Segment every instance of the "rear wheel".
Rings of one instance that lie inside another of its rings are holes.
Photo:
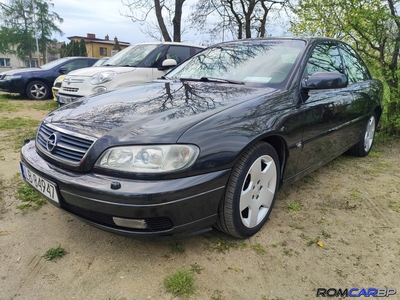
[[[363,131],[362,132],[360,137],[360,141],[352,148],[349,150],[350,154],[355,155],[353,156],[363,157],[367,156],[371,150],[375,136],[376,124],[376,115],[374,112],[373,114],[368,120]]]
[[[274,148],[268,143],[261,142],[251,146],[242,156],[234,167],[228,183],[225,196],[219,207],[219,215],[216,227],[220,230],[235,237],[244,238],[252,236],[260,230],[270,215],[276,196],[278,188],[280,175],[279,160],[278,156]]]
[[[50,90],[48,86],[44,83],[41,81],[33,81],[27,84],[26,93],[29,99],[34,100],[44,100],[49,98]]]

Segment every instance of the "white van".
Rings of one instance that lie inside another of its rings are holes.
[[[139,83],[149,82],[164,75],[166,71],[195,54],[204,49],[202,46],[175,42],[168,42],[158,43],[143,43],[131,46],[119,52],[110,58],[103,66],[94,68],[84,68],[69,73],[64,79],[58,93],[57,100],[60,105],[69,103],[80,97],[84,97]]]

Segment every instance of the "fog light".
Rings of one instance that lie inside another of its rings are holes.
[[[100,86],[96,87],[92,89],[92,93],[96,93],[94,94],[101,93],[107,91],[107,88],[103,86]]]
[[[145,229],[147,228],[147,224],[145,220],[141,219],[128,219],[116,217],[113,217],[113,220],[115,224],[119,226],[124,227],[139,229]]]

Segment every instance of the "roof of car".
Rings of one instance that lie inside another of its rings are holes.
[[[336,39],[327,37],[307,36],[277,36],[273,37],[260,37],[244,39],[227,41],[225,42],[217,43],[215,44],[232,43],[246,41],[254,41],[273,40],[302,40],[307,42],[311,42],[319,40],[330,40],[339,41]]]
[[[180,45],[192,47],[201,48],[206,48],[206,46],[205,46],[194,44],[182,42],[142,42],[144,43],[139,43],[132,45],[131,46],[131,47],[137,45],[155,44],[176,45]]]

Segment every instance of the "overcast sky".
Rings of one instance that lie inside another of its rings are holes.
[[[59,14],[64,20],[63,24],[59,24],[60,29],[64,32],[63,36],[58,35],[54,36],[57,40],[69,42],[68,37],[73,36],[87,36],[87,33],[93,33],[98,38],[104,39],[107,34],[111,40],[117,35],[119,41],[126,42],[133,44],[140,42],[152,41],[153,39],[145,35],[140,29],[140,23],[134,23],[129,19],[121,15],[129,10],[122,4],[121,0],[52,0],[54,6],[50,9]],[[205,44],[207,37],[198,33],[193,30],[192,32],[188,31],[183,34],[182,41],[200,44]],[[187,22],[191,6],[197,2],[197,0],[186,0],[183,9],[183,22]],[[279,26],[275,26],[272,30],[279,34],[283,32]],[[4,4],[9,0],[0,0]],[[218,42],[222,40],[222,32],[221,39],[213,42]]]
[[[151,41],[152,39],[141,32],[139,28],[139,23],[134,23],[129,19],[121,15],[129,10],[124,6],[120,0],[53,0],[54,6],[52,10],[60,15],[65,21],[59,26],[64,33],[64,36],[54,36],[61,41],[69,41],[66,37],[75,36],[86,36],[88,32],[95,34],[97,38],[104,38],[107,34],[112,40],[116,35],[119,41],[128,42],[132,44],[140,42]],[[201,38],[193,34],[185,36],[187,42],[192,42],[201,43]],[[197,1],[188,0],[184,7],[184,11],[189,12],[190,4]]]

